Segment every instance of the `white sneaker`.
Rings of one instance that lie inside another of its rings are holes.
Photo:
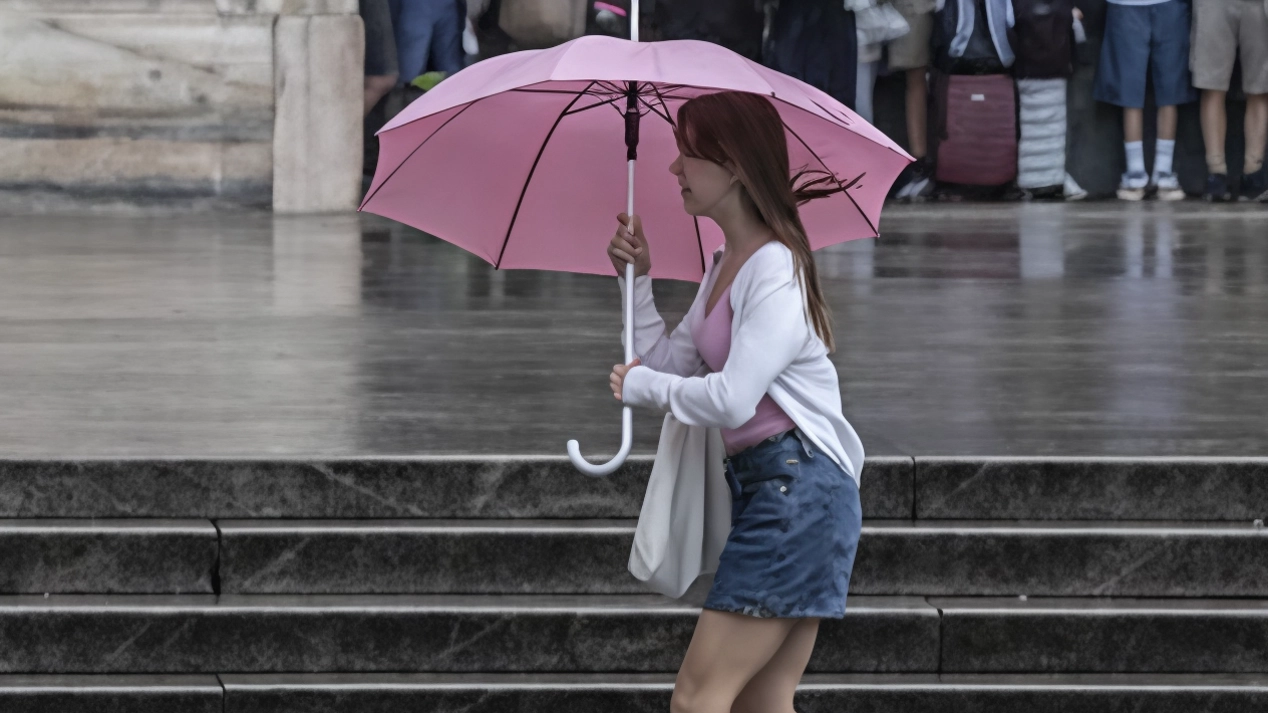
[[[1139,201],[1144,198],[1149,182],[1149,176],[1143,173],[1137,174],[1123,173],[1121,179],[1120,184],[1117,190],[1117,197],[1122,200],[1133,201]]]
[[[1066,172],[1063,187],[1063,194],[1066,201],[1077,201],[1087,198],[1088,192],[1080,186],[1070,174]]]
[[[1152,178],[1150,187],[1156,191],[1156,195],[1159,200],[1168,201],[1173,201],[1184,200],[1186,196],[1185,192],[1180,186],[1175,172],[1162,174],[1155,174]]]

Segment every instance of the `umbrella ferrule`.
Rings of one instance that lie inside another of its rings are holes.
[[[639,126],[640,114],[638,110],[638,102],[637,83],[632,81],[627,83],[627,91],[626,95],[627,101],[625,116],[625,141],[627,148],[627,160],[637,160],[637,147],[639,139]]]

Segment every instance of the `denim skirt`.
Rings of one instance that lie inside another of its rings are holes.
[[[703,607],[761,617],[844,617],[848,587],[861,527],[861,510],[858,489],[853,478],[824,453],[820,453],[794,429],[767,439],[725,460],[725,472],[732,496],[731,529]]]

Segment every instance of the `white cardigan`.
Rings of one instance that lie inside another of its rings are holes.
[[[795,272],[792,251],[775,239],[759,248],[739,269],[729,294],[733,313],[730,353],[722,371],[711,373],[694,345],[690,327],[703,316],[719,251],[705,274],[693,304],[678,327],[667,336],[665,324],[654,305],[650,275],[635,278],[635,353],[642,363],[628,372],[621,391],[625,405],[651,407],[668,412],[685,425],[712,428],[736,428],[751,419],[761,398],[768,393],[819,450],[827,454],[859,484],[864,455],[862,443],[842,413],[838,375],[825,346],[812,327],[805,310],[805,300]],[[623,301],[625,297],[624,278],[618,278]]]

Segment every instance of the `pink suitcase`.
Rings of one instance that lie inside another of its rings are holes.
[[[1016,179],[1018,150],[1015,85],[1011,75],[985,75],[975,76],[935,73],[933,79],[930,133],[935,139],[936,180],[943,182],[968,185],[995,186],[1006,184]]]

